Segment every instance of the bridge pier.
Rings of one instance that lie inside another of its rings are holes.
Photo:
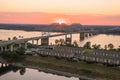
[[[89,33],[89,36],[92,37],[92,33]]]
[[[39,39],[36,40],[36,45],[40,45],[38,43]]]
[[[0,68],[3,68],[4,64],[2,62]]]
[[[27,49],[27,42],[25,42],[25,49]]]
[[[1,50],[3,53],[3,46],[1,46]]]
[[[8,50],[6,45],[5,47],[5,51],[7,51]]]
[[[13,45],[14,44],[10,45],[10,50],[11,52],[15,50],[14,49]]]
[[[89,36],[89,33],[85,33],[84,36],[86,38],[90,37]]]
[[[66,45],[70,45],[72,42],[72,34],[66,34],[65,37],[66,42],[65,43]]]
[[[49,44],[49,38],[47,37],[43,38],[41,40],[41,45],[44,46],[48,46]]]
[[[14,48],[14,44],[10,44],[8,47],[8,45],[4,46],[0,46],[0,50],[1,52],[6,51],[11,51],[11,52],[15,50]],[[27,42],[25,42],[24,45],[25,50],[26,48],[27,50]],[[22,44],[24,43],[21,43],[19,43],[18,46],[21,47],[23,46]]]
[[[1,47],[0,51],[3,52],[4,51],[8,51],[8,46],[1,46]]]
[[[32,44],[34,45],[34,40],[32,40]]]
[[[19,47],[22,47],[22,45],[23,44],[19,43]]]
[[[86,33],[82,32],[81,34],[80,32],[80,41],[82,41],[86,38],[88,38],[94,35],[93,33]]]
[[[83,32],[81,33],[80,34],[80,41],[83,41],[85,39],[84,34],[86,33]]]

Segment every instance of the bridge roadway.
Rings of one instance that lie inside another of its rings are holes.
[[[20,39],[16,40],[3,41],[0,42],[0,46],[5,46],[11,44],[18,43],[22,43],[32,40],[37,40],[48,37],[53,37],[65,35],[67,34],[65,33],[61,34],[58,34],[46,36],[41,36],[29,38]]]
[[[20,39],[16,40],[2,41],[0,41],[0,46],[4,46],[16,43],[24,43],[31,40],[37,40],[48,37],[49,39],[49,37],[53,37],[65,35],[70,34],[83,33],[93,33],[95,31],[79,31],[81,32],[76,32],[72,33],[74,32],[70,33],[64,33],[52,35],[46,36],[41,36],[29,38]]]

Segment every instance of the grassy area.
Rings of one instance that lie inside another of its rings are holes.
[[[92,49],[86,49],[85,48],[84,53],[93,53],[95,51]]]
[[[88,64],[84,62],[80,61],[82,62],[76,62],[70,61],[63,59],[59,59],[48,57],[31,56],[27,56],[24,62],[22,63],[26,66],[30,66],[29,65],[40,67],[49,68],[62,71],[71,73],[75,74],[84,75],[88,77],[97,78],[107,78],[109,80],[120,80],[120,68],[116,67],[107,67],[102,65],[96,64]]]

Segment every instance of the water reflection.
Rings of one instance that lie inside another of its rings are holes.
[[[0,80],[79,80],[79,78],[78,78],[67,76],[60,75],[53,73],[47,72],[49,73],[45,72],[44,72],[40,70],[38,70],[26,68],[13,66],[14,65],[4,64],[0,63]]]
[[[20,73],[21,75],[24,73],[25,73],[25,69],[24,72],[23,71],[22,69],[20,69],[20,67],[13,66],[8,64],[0,63],[0,76],[4,75],[4,74],[6,74],[10,72],[13,71],[13,72],[17,72],[18,70],[20,70]],[[21,73],[22,73],[22,74]]]
[[[23,75],[25,74],[26,70],[26,68],[21,68],[20,70],[20,74]]]

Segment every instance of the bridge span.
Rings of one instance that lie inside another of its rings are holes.
[[[69,33],[71,32],[67,33],[55,34],[53,35],[41,36],[29,38],[26,38],[14,40],[2,41],[0,41],[0,51],[7,51],[8,50],[13,51],[14,49],[14,44],[19,44],[20,47],[22,43],[23,45],[24,43],[24,46],[27,50],[27,43],[28,41],[32,41],[33,45],[34,44],[34,40],[36,40],[38,46],[38,42],[41,38],[41,45],[49,45],[49,38],[52,37],[62,36],[65,35],[66,43],[67,44],[71,44],[72,38],[72,34],[80,33],[80,40],[84,40],[84,36],[85,37],[93,36],[95,34],[91,31],[82,31],[80,32],[76,32],[72,33],[74,32]],[[70,35],[70,37],[66,36],[69,35]]]

